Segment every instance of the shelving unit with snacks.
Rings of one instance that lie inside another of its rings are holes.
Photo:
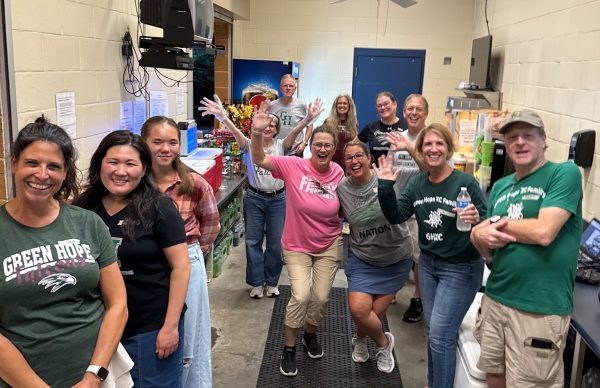
[[[242,204],[244,187],[247,182],[247,176],[244,174],[239,175],[235,174],[231,179],[223,179],[221,187],[215,194],[215,198],[217,202],[220,216],[221,230],[215,241],[211,255],[207,258],[206,263],[207,276],[209,280],[220,275],[225,261],[233,244],[234,232],[234,226],[241,222],[243,218]]]

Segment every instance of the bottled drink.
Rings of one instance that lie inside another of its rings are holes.
[[[465,232],[471,230],[471,224],[464,222],[459,216],[462,211],[471,203],[471,198],[468,192],[466,187],[461,187],[461,190],[457,198],[456,204],[456,208],[458,209],[456,221],[456,226],[458,231],[462,231]]]

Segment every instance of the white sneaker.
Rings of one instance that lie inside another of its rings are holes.
[[[352,342],[353,348],[352,357],[353,361],[359,363],[363,363],[365,362],[370,358],[367,345],[367,337],[362,337],[352,336]]]
[[[395,340],[393,335],[388,332],[384,332],[388,340],[388,345],[383,348],[379,348],[376,356],[377,360],[377,367],[379,371],[386,373],[391,373],[395,367],[395,363],[394,358],[392,352],[393,352]]]
[[[256,299],[264,298],[263,297],[263,286],[256,286],[255,288],[254,286],[250,292],[250,297]]]
[[[267,286],[266,289],[266,293],[267,297],[274,297],[279,295],[279,291],[277,286]]]

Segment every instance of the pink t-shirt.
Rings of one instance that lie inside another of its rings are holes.
[[[330,163],[330,169],[324,173],[320,173],[313,168],[309,159],[304,159],[292,156],[272,156],[270,158],[274,168],[271,176],[284,180],[286,189],[286,217],[282,239],[282,245],[286,250],[313,253],[319,252],[331,245],[341,232],[339,213],[339,201],[336,190],[338,184],[343,177],[343,172],[340,166],[334,163]]]

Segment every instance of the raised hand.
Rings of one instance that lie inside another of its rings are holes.
[[[315,101],[311,102],[308,107],[308,113],[305,119],[307,126],[312,124],[319,116],[324,110],[321,99],[316,97]]]
[[[265,101],[262,101],[257,111],[254,112],[252,119],[252,131],[260,132],[261,133],[267,128],[273,117],[269,115],[270,109],[270,104]]]
[[[205,96],[200,102],[201,106],[197,109],[202,112],[202,116],[210,115],[214,115],[216,119],[222,122],[228,117],[226,110],[223,106],[221,101],[217,94],[214,94],[214,101],[209,99]]]
[[[400,169],[394,171],[393,165],[393,161],[389,158],[382,154],[378,160],[379,167],[374,163],[372,166],[377,175],[379,179],[391,180],[396,181],[400,174]]]
[[[396,151],[402,151],[407,150],[412,147],[412,145],[408,138],[402,134],[396,131],[392,131],[386,135],[386,139],[392,146],[389,150]]]

